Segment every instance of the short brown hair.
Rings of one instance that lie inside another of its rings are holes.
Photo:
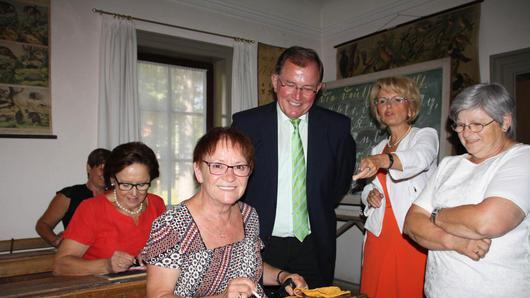
[[[394,77],[389,77],[380,79],[375,82],[371,90],[370,99],[370,108],[373,115],[383,129],[387,126],[382,122],[380,117],[378,114],[376,105],[374,104],[374,100],[381,90],[391,91],[408,99],[412,114],[407,121],[411,125],[417,118],[421,109],[421,96],[417,84],[411,79],[407,77],[396,76]]]
[[[254,148],[250,139],[236,128],[228,127],[214,127],[198,140],[193,153],[193,162],[200,163],[206,155],[210,155],[215,152],[217,145],[220,141],[230,142],[234,147],[238,147],[249,166],[253,169],[254,163]]]
[[[98,148],[94,150],[88,155],[87,162],[87,163],[90,168],[101,165],[106,163],[106,161],[110,155],[112,151],[102,148]]]
[[[323,65],[318,55],[314,50],[297,46],[292,46],[294,47],[287,48],[279,57],[275,66],[275,74],[280,75],[283,68],[286,62],[289,61],[294,64],[301,67],[306,67],[310,63],[314,63],[318,66],[319,72],[319,83],[322,82],[324,69],[323,70]]]
[[[119,145],[113,149],[104,167],[104,176],[107,187],[111,187],[111,178],[115,178],[116,174],[120,172],[125,168],[136,163],[145,165],[149,171],[149,177],[151,181],[159,177],[159,165],[155,154],[151,148],[141,142],[131,142]]]

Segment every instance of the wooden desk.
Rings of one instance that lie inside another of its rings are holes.
[[[0,253],[7,253],[11,254],[25,250],[42,249],[47,249],[54,248],[39,237],[34,238],[26,238],[18,239],[0,240]]]
[[[336,232],[336,236],[337,238],[349,229],[354,226],[355,226],[363,233],[365,232],[364,225],[365,219],[360,216],[356,216],[341,214],[336,214],[336,217],[338,221],[344,221],[345,223],[338,228]]]
[[[0,278],[36,273],[48,272],[53,270],[53,263],[55,252],[54,248],[37,251],[25,252],[20,252],[0,255]]]
[[[355,226],[363,233],[365,232],[364,225],[366,219],[361,212],[346,212],[336,209],[336,217],[337,221],[346,222],[337,229],[336,234],[337,239],[340,236],[352,227]],[[348,193],[341,201],[338,206],[353,206],[361,209],[361,199],[360,194],[353,195]]]
[[[119,280],[111,281],[99,276],[65,277],[67,276],[53,276],[50,271],[45,273],[30,274],[12,277],[0,278],[0,296],[3,297],[100,297],[129,297],[133,298],[146,297],[146,281],[145,276]]]

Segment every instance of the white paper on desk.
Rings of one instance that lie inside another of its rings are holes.
[[[140,265],[135,265],[137,266],[132,266],[126,271],[144,271],[146,270],[146,266]]]
[[[378,208],[368,207],[364,213],[367,217],[365,224],[365,228],[372,233],[377,237],[380,235],[382,228],[383,220],[385,212],[386,205],[386,201],[384,196],[384,192],[376,184],[372,183],[373,189],[377,189],[382,195],[381,206]]]

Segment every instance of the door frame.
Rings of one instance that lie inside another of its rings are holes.
[[[530,73],[530,48],[525,48],[517,50],[493,55],[490,56],[490,82],[502,84],[513,97],[515,101],[517,110],[517,100],[515,92],[516,90],[516,77],[521,74]],[[517,125],[516,112],[513,116],[513,127],[514,137],[516,137]]]

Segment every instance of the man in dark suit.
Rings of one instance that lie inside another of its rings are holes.
[[[270,264],[304,276],[310,288],[331,285],[333,280],[336,251],[336,219],[334,209],[349,189],[355,162],[355,144],[350,133],[350,118],[314,105],[317,94],[322,86],[323,68],[321,61],[315,51],[299,47],[290,47],[280,56],[276,65],[275,72],[271,77],[278,102],[234,114],[232,126],[238,128],[250,137],[255,148],[255,167],[247,187],[243,200],[255,208],[260,216],[260,233],[265,245],[262,255],[264,260]],[[283,282],[284,275],[281,271],[276,278],[279,283]]]

